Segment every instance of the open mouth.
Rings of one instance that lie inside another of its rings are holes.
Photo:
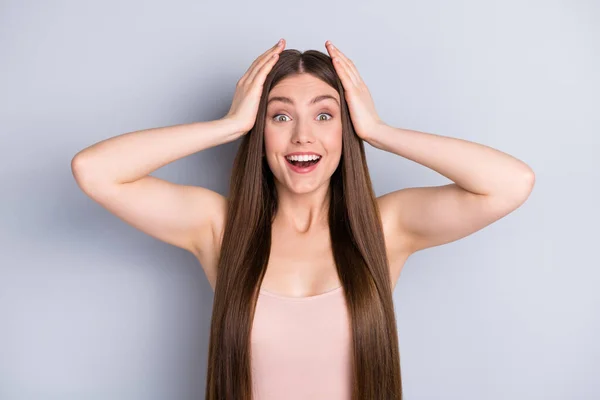
[[[308,156],[310,157],[302,156],[299,157],[295,156],[285,157],[286,160],[291,169],[296,172],[303,173],[312,171],[320,161],[322,157],[320,156]]]
[[[313,160],[303,161],[291,160],[287,157],[286,159],[290,164],[299,168],[306,168],[316,164],[320,161],[321,158],[320,158]]]

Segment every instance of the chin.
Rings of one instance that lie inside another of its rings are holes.
[[[328,187],[330,183],[330,179],[326,179],[325,181],[297,182],[293,184],[288,182],[287,181],[285,185],[288,190],[296,194],[305,194],[309,193],[314,192],[325,186]]]

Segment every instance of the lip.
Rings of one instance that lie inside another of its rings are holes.
[[[315,155],[322,156],[318,153],[312,152],[294,152],[292,153],[287,154],[283,157],[286,157],[294,155]]]
[[[322,160],[322,156],[321,158],[318,162],[314,164],[304,168],[299,167],[292,164],[288,161],[286,157],[284,157],[284,160],[289,169],[294,172],[300,174],[306,174],[311,172],[315,170],[319,165]],[[315,153],[293,153],[289,155],[302,154],[317,154]]]

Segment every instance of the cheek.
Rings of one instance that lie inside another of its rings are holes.
[[[264,135],[264,145],[266,156],[266,160],[268,165],[272,172],[277,176],[280,175],[276,172],[281,168],[276,155],[285,152],[285,141],[282,135],[278,135],[277,132],[270,132],[269,129],[265,128]]]
[[[275,132],[271,132],[269,129],[265,128],[264,135],[264,145],[267,153],[283,151],[281,146],[285,146],[285,140],[283,135],[279,135]]]
[[[339,131],[335,131],[324,137],[323,138],[323,144],[327,147],[328,151],[334,154],[341,153],[342,145],[342,134],[341,129]]]

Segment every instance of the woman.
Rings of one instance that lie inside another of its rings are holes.
[[[83,191],[121,219],[152,236],[193,253],[200,262],[215,293],[211,326],[206,393],[206,399],[402,399],[402,391],[398,343],[392,293],[406,259],[416,251],[458,240],[481,229],[515,210],[528,198],[534,184],[534,173],[526,164],[502,152],[472,142],[389,126],[378,117],[371,97],[354,64],[328,41],[327,52],[286,50],[284,39],[256,59],[238,83],[230,111],[223,119],[133,132],[107,139],[79,152],[72,161],[73,174]],[[205,188],[172,184],[148,174],[177,159],[242,137],[234,163],[228,199]],[[369,176],[363,141],[431,168],[455,182],[444,186],[403,189],[375,198]]]

